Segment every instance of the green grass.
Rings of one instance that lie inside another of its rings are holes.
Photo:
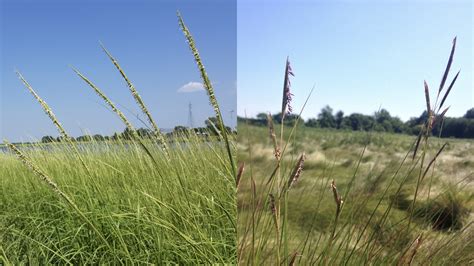
[[[80,153],[91,172],[89,176],[70,147],[60,144],[49,146],[47,152],[43,148],[23,150],[31,161],[54,180],[64,193],[68,195],[105,238],[109,247],[105,245],[85,221],[65,202],[12,155],[1,155],[0,182],[0,249],[4,261],[15,264],[26,263],[40,264],[53,263],[70,263],[74,264],[111,262],[120,263],[171,263],[190,264],[235,262],[235,243],[236,239],[235,222],[235,187],[226,162],[226,151],[225,146],[205,143],[191,137],[184,145],[173,146],[170,153],[172,163],[156,148],[148,143],[156,164],[142,150],[138,144],[113,142],[93,144]]]
[[[301,264],[339,264],[346,263],[350,265],[375,264],[397,264],[401,259],[406,263],[415,247],[411,245],[421,233],[421,244],[416,250],[413,262],[424,264],[431,262],[460,265],[472,262],[474,230],[471,225],[473,221],[474,193],[473,180],[474,140],[443,139],[431,138],[426,154],[427,158],[431,158],[447,140],[448,145],[437,159],[434,170],[422,181],[414,209],[413,220],[409,226],[410,208],[417,183],[419,163],[418,157],[413,161],[410,157],[402,161],[417,137],[404,135],[315,129],[297,125],[281,164],[281,178],[286,182],[300,154],[304,151],[306,156],[302,175],[297,182],[280,201],[281,213],[280,243],[281,261],[289,263],[296,251],[295,261]],[[270,192],[275,192],[278,183],[265,185],[277,163],[273,155],[273,145],[268,132],[268,128],[239,124],[238,159],[247,165],[238,191],[238,213],[239,257],[242,264],[276,263],[278,248],[272,215],[267,197]],[[341,213],[335,223],[336,207],[330,186],[333,178],[344,201]],[[288,140],[291,130],[286,128],[283,139]],[[280,128],[276,125],[275,132],[280,132]],[[255,179],[256,189],[251,185]],[[334,229],[334,236],[331,241],[331,234]]]
[[[152,138],[142,139],[137,135],[133,126],[109,98],[87,78],[74,69],[78,74],[122,121],[131,134],[129,140],[82,143],[74,142],[54,114],[51,107],[39,95],[18,71],[18,76],[28,90],[39,103],[61,135],[61,142],[49,144],[13,145],[5,141],[10,153],[0,153],[0,264],[31,264],[35,265],[56,264],[153,264],[164,265],[235,264],[237,260],[236,253],[236,235],[235,144],[235,137],[226,131],[211,84],[191,35],[178,12],[179,23],[197,64],[217,120],[218,136],[207,138],[197,136],[194,131],[166,140],[155,123],[144,102],[116,59],[103,47],[105,52],[129,87],[131,93],[145,115],[153,132]]]

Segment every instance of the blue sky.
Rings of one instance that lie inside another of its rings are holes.
[[[433,101],[448,59],[454,35],[458,37],[456,51],[449,82],[460,68],[461,73],[445,105],[452,105],[447,116],[461,116],[474,105],[473,66],[473,9],[471,1],[278,1],[260,1],[240,0],[238,7],[238,115],[251,117],[260,112],[280,112],[285,60],[289,56],[295,76],[292,80],[294,99],[294,110],[298,113],[314,83],[315,90],[303,114],[305,118],[316,116],[324,105],[330,105],[335,111],[342,110],[347,114],[354,112],[371,114],[381,107],[404,120],[420,114],[426,108],[423,84],[425,78],[430,86]]]
[[[235,122],[231,120],[231,110],[236,110],[236,1],[230,1],[144,1],[111,1],[107,0],[91,1],[52,1],[0,0],[1,34],[1,132],[0,137],[13,141],[28,140],[46,135],[58,135],[54,127],[35,100],[23,86],[14,73],[15,68],[19,70],[37,92],[48,103],[67,130],[74,136],[82,135],[84,131],[109,135],[125,128],[119,119],[104,106],[102,102],[85,83],[74,74],[69,65],[76,67],[102,89],[122,110],[137,127],[144,126],[134,117],[138,114],[143,118],[124,81],[99,46],[100,40],[118,60],[148,106],[159,127],[166,128],[188,124],[188,103],[192,102],[194,126],[203,125],[205,119],[213,114],[205,92],[199,89],[200,76],[184,37],[178,26],[176,11],[180,11],[193,35],[209,75],[214,84],[217,97],[226,123],[234,126]]]

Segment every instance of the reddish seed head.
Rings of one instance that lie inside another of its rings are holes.
[[[298,180],[301,174],[303,169],[303,165],[305,160],[305,153],[303,152],[298,161],[292,173],[288,182],[288,189],[290,189],[293,184]]]
[[[283,98],[282,107],[282,114],[283,118],[286,114],[290,114],[292,112],[292,108],[291,103],[293,94],[290,92],[291,82],[289,76],[294,76],[293,70],[292,70],[289,59],[287,58],[285,71],[284,82]]]

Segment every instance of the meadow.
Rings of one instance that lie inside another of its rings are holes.
[[[456,44],[455,37],[448,62],[435,97],[425,80],[424,87],[427,117],[418,125],[420,130],[417,136],[377,132],[369,127],[367,131],[351,131],[306,127],[300,119],[307,102],[311,100],[312,89],[296,116],[292,116],[292,96],[290,78],[293,74],[288,58],[286,64],[281,113],[275,116],[268,114],[264,126],[250,125],[249,120],[241,119],[238,127],[238,156],[240,165],[237,177],[238,197],[238,260],[243,265],[282,265],[466,265],[474,263],[474,232],[473,228],[474,186],[474,141],[470,139],[455,139],[437,138],[433,130],[436,126],[443,125],[448,108],[444,104],[459,74],[455,75],[451,82],[447,83]]]
[[[464,139],[433,139],[427,153],[434,156],[444,143],[448,144],[436,161],[435,169],[425,178],[423,186],[419,189],[411,226],[408,226],[413,198],[417,182],[419,161],[405,158],[417,137],[397,134],[326,130],[298,126],[294,132],[286,152],[287,156],[281,164],[283,181],[286,185],[302,152],[305,156],[302,174],[286,193],[287,203],[287,243],[287,253],[282,255],[282,261],[295,261],[301,264],[347,264],[351,265],[374,264],[397,264],[405,252],[421,234],[422,241],[416,252],[415,262],[419,264],[446,264],[465,265],[472,262],[474,247],[474,231],[472,227],[474,200],[474,140]],[[268,128],[239,124],[238,159],[246,163],[238,191],[238,213],[239,257],[243,262],[264,263],[275,263],[277,250],[274,229],[274,221],[268,196],[268,182],[275,167],[274,149]],[[335,222],[337,208],[331,189],[332,179],[343,199],[343,209]],[[289,137],[291,130],[287,130],[284,139]],[[275,132],[279,132],[280,127],[275,125]]]
[[[236,263],[236,219],[234,149],[234,135],[227,134],[212,87],[190,32],[178,13],[179,22],[197,65],[216,116],[215,132],[220,132],[215,138],[205,140],[192,131],[177,134],[171,139],[165,138],[155,123],[144,102],[116,59],[103,47],[104,51],[129,87],[131,93],[143,112],[152,134],[151,138],[141,138],[135,132],[135,128],[109,98],[91,81],[74,68],[75,73],[95,92],[122,121],[131,134],[131,140],[122,140],[93,141],[85,146],[73,141],[52,110],[19,72],[19,78],[41,106],[58,130],[61,141],[48,144],[15,145],[5,141],[7,152],[0,152],[0,264],[10,265],[25,264],[41,265],[48,264],[67,264],[71,265],[94,264],[179,264],[183,265]]]

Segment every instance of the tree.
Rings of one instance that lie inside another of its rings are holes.
[[[173,132],[187,132],[189,129],[187,127],[183,126],[175,126],[173,130]]]
[[[88,142],[92,140],[92,137],[88,135],[83,135],[85,136],[80,136],[76,138],[76,141],[81,142]]]
[[[305,124],[305,126],[310,127],[319,127],[319,125],[318,120],[314,118],[311,118],[307,120]]]
[[[178,125],[179,126],[175,126],[172,133],[174,134],[181,135],[189,136],[190,133],[193,132],[193,129],[191,129],[187,127]],[[194,129],[195,132],[197,130],[195,129]]]
[[[383,124],[384,121],[389,121],[391,120],[391,116],[389,112],[385,109],[381,109],[380,111],[375,112],[374,117],[376,122],[382,124]]]
[[[474,138],[474,121],[473,119],[463,118],[446,118],[443,127],[440,132],[441,132],[441,137],[445,137],[466,138]]]
[[[398,133],[407,133],[407,128],[406,126],[401,119],[397,117],[393,117],[391,120],[391,124],[392,126],[393,132]]]
[[[193,128],[194,132],[198,135],[207,135],[209,134],[209,130],[207,128],[201,127],[197,127],[199,128]]]
[[[291,114],[286,114],[283,121],[285,125],[293,126],[298,119],[301,121],[298,123],[304,124],[304,120],[296,114],[290,113]],[[280,112],[271,116],[274,123],[279,124],[281,123],[282,115],[282,113]]]
[[[465,128],[466,122],[465,124],[463,120],[468,120],[466,119],[446,118],[441,133],[443,137],[451,137],[462,138],[465,130]]]
[[[379,131],[390,132],[394,132],[392,121],[393,120],[389,112],[385,109],[382,109],[374,113],[374,119],[376,123],[374,126],[374,130]]]
[[[470,108],[472,109],[469,109],[463,117],[467,119],[474,119],[474,108]]]
[[[125,129],[120,136],[122,138],[127,140],[131,140],[133,137],[134,133],[132,129],[129,129],[128,127],[126,128]]]
[[[344,112],[341,110],[337,112],[335,118],[336,128],[339,129],[341,128],[344,117]]]
[[[70,138],[68,139],[62,136],[58,136],[56,139],[57,142],[61,142],[68,141],[68,140],[70,141],[74,141],[76,140],[72,137],[68,137]]]
[[[466,126],[464,130],[463,137],[464,138],[474,138],[474,121],[473,119],[469,119],[466,123]]]
[[[425,109],[423,112],[416,120],[417,125],[424,124],[428,119],[428,113]]]
[[[418,135],[428,120],[428,113],[425,109],[418,117],[412,117],[406,123],[397,117],[392,117],[386,109],[382,109],[376,112],[372,115],[366,115],[358,113],[353,113],[348,116],[344,116],[344,111],[339,111],[333,116],[333,109],[329,106],[325,106],[318,115],[317,118],[309,118],[306,122],[295,114],[287,114],[284,121],[285,125],[293,126],[299,118],[301,123],[308,127],[315,127],[360,130],[367,131],[373,130],[384,132],[402,133]],[[474,138],[474,108],[470,108],[463,117],[453,118],[436,116],[430,134],[442,137],[467,138]],[[239,123],[246,123],[252,125],[266,126],[267,115],[264,113],[259,113],[256,118],[246,118],[238,117]],[[272,115],[273,123],[281,123],[281,113]],[[210,127],[211,121],[216,122],[215,118],[211,118],[205,123]]]
[[[120,135],[118,133],[114,133],[112,137],[112,140],[119,140],[120,139]]]
[[[373,125],[374,121],[373,117],[357,113],[354,113],[349,116],[347,120],[346,120],[349,126],[354,130],[363,130],[367,131],[371,130]]]
[[[219,129],[219,122],[216,117],[209,117],[205,122],[206,126],[211,129],[214,129],[214,127],[218,129]]]
[[[216,117],[209,117],[205,122],[209,132],[215,135],[219,135],[219,134],[221,130],[219,123],[219,122]],[[233,130],[229,127],[227,126],[223,126],[229,135],[232,131]]]
[[[137,135],[142,138],[147,138],[151,137],[153,133],[152,132],[150,129],[146,128],[140,128],[136,130]]]
[[[99,141],[104,141],[105,139],[105,137],[99,134],[95,134],[93,137],[94,140]]]
[[[419,117],[413,117],[408,120],[405,124],[407,128],[407,132],[414,135],[418,135],[421,130],[421,129],[427,120],[428,118],[428,113],[425,109]]]
[[[321,128],[335,128],[336,126],[336,121],[333,115],[333,109],[328,105],[322,109],[320,114],[318,116],[318,121]]]
[[[265,120],[266,122],[267,118],[267,114],[265,113],[260,113],[258,114],[257,114],[256,118],[261,120]]]
[[[44,136],[41,141],[43,142],[41,143],[50,143],[55,141],[55,138],[51,136]]]

